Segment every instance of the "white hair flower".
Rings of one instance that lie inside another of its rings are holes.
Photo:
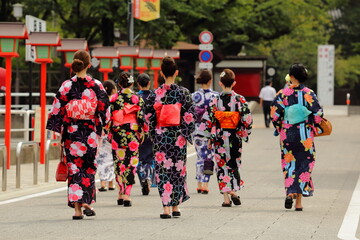
[[[133,76],[128,77],[130,78],[126,78],[128,79],[128,83],[134,83],[134,79]]]
[[[226,73],[224,72],[223,71],[220,75],[220,78],[224,77]]]
[[[291,79],[289,74],[288,73],[285,77],[285,81],[288,82],[290,82]]]

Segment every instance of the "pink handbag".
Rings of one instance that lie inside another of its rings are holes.
[[[65,107],[67,112],[68,117],[75,119],[87,120],[94,119],[97,106],[97,99],[79,99],[75,100],[71,100]]]

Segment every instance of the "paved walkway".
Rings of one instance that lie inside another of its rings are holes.
[[[163,209],[156,189],[151,189],[150,196],[142,196],[140,186],[136,185],[133,190],[133,207],[127,208],[116,205],[116,193],[112,191],[98,193],[95,206],[97,215],[93,220],[71,221],[73,210],[66,206],[66,194],[65,190],[38,197],[10,203],[3,202],[5,200],[38,192],[65,187],[65,183],[55,183],[53,176],[50,176],[51,183],[43,183],[43,170],[40,166],[39,186],[32,186],[32,165],[23,165],[22,170],[22,189],[15,191],[12,170],[9,171],[9,188],[7,192],[0,192],[0,239],[170,239],[277,239],[324,239],[329,240],[336,239],[360,174],[360,124],[360,116],[342,117],[329,116],[334,128],[333,135],[316,139],[317,161],[313,174],[315,189],[314,197],[303,199],[304,211],[284,210],[284,197],[283,180],[280,164],[280,152],[277,139],[271,135],[274,130],[263,128],[262,115],[255,114],[255,127],[249,144],[244,144],[241,174],[245,182],[245,186],[240,193],[243,205],[229,208],[221,208],[222,198],[217,189],[215,178],[211,178],[209,195],[196,194],[195,159],[192,146],[188,152],[188,182],[191,199],[181,206],[182,215],[180,219],[163,220],[158,217]],[[355,226],[354,237],[345,239],[355,239],[360,237],[360,226]],[[54,173],[57,161],[51,161],[50,173]],[[349,225],[359,224],[352,220]]]

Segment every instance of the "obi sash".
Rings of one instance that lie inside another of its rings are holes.
[[[195,108],[195,112],[197,116],[197,120],[196,121],[197,123],[201,123],[202,119],[203,116],[206,111],[206,108],[201,108],[197,106]]]
[[[72,118],[73,119],[87,120],[94,119],[97,106],[97,100],[96,98],[94,99],[82,99],[72,100],[68,102],[65,106],[68,117]]]
[[[226,129],[236,129],[238,124],[240,120],[240,116],[239,112],[223,111],[216,111],[215,114],[215,118],[219,121],[221,128]]]
[[[168,104],[164,105],[158,102],[154,104],[154,108],[156,112],[157,122],[157,126],[162,127],[180,126],[181,113],[181,109],[182,105],[181,103],[172,104]]]
[[[126,104],[123,110],[119,110],[113,111],[113,117],[112,115],[113,123],[113,124],[117,126],[128,123],[137,123],[137,112],[141,109],[139,105]]]
[[[308,114],[309,116],[312,112],[308,110],[308,109],[306,106],[306,102],[304,102],[304,100],[303,91],[298,91],[298,103],[290,106],[285,107],[285,110],[284,119],[289,122],[287,123],[293,124],[297,124],[306,121],[308,118]]]

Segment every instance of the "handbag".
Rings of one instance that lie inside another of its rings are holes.
[[[325,118],[322,118],[322,121],[320,123],[320,127],[322,131],[322,133],[315,133],[315,137],[331,135],[332,131],[332,125],[330,121]]]
[[[66,158],[63,152],[64,152],[62,147],[61,149],[61,153],[60,162],[58,164],[56,171],[55,177],[57,182],[65,182],[67,180],[68,176],[68,167],[66,163]]]

